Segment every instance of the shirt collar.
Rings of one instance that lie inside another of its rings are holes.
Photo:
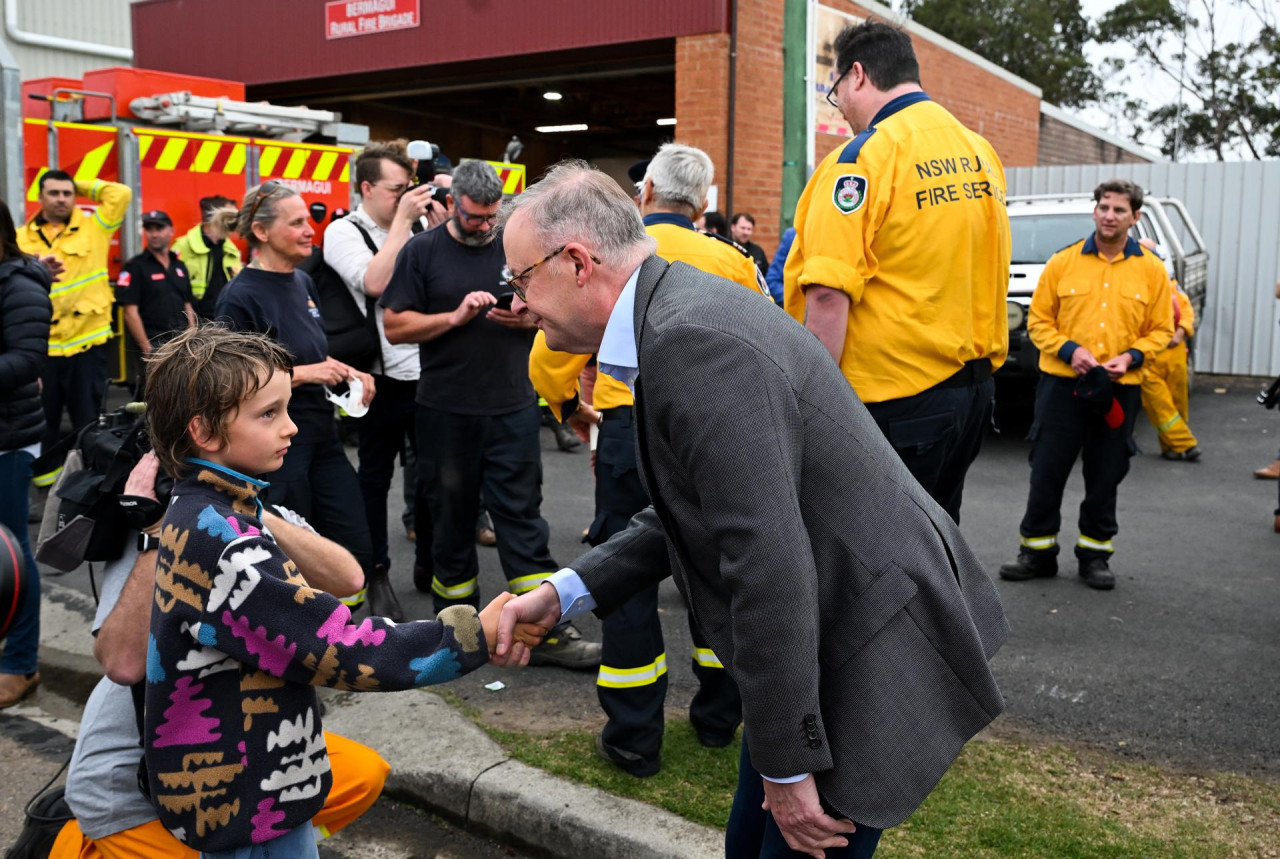
[[[638,361],[635,338],[634,315],[635,296],[640,269],[639,265],[628,279],[613,308],[605,329],[596,359],[603,369],[605,365],[632,370],[638,369]]]
[[[246,507],[250,501],[258,519],[261,519],[263,506],[258,497],[259,492],[269,486],[268,482],[257,479],[223,465],[199,458],[187,457],[184,462],[198,467],[193,473],[183,480],[184,488],[189,490],[195,488],[222,496],[231,502],[233,507]]]
[[[1127,239],[1122,255],[1126,258],[1133,256],[1144,256],[1143,247],[1134,239],[1130,235]],[[1081,253],[1084,255],[1095,254],[1099,253],[1096,241],[1096,232],[1091,234],[1084,242]]]
[[[363,202],[357,206],[348,217],[355,217],[365,228],[384,232],[388,232],[376,223],[364,208]]]
[[[691,230],[696,230],[692,220],[685,216],[677,213],[665,212],[655,212],[643,217],[644,226],[647,227],[659,224],[669,224],[679,226]]]
[[[896,97],[884,105],[875,115],[868,126],[873,127],[897,112],[913,104],[932,100],[924,91],[915,91]]]

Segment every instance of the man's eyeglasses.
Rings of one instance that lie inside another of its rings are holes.
[[[517,282],[529,277],[534,270],[566,250],[567,245],[562,245],[519,273],[506,279],[506,283],[516,294],[522,302],[527,301],[525,288]],[[592,262],[598,265],[602,262],[594,255],[589,255]]]
[[[825,99],[829,105],[838,110],[839,106],[834,96],[839,85],[852,69],[852,65],[838,76],[825,95]]]
[[[389,184],[375,183],[376,187],[380,187],[390,192],[397,197],[404,193],[409,187],[409,185],[405,183],[399,184]]]
[[[261,184],[258,189],[255,199],[248,218],[248,224],[252,225],[257,212],[262,203],[267,199],[274,195],[276,191],[283,187],[282,183],[275,180],[270,180]]]
[[[466,221],[469,225],[478,226],[482,224],[487,224],[492,225],[496,223],[499,217],[498,213],[490,214],[473,214],[468,212],[455,202],[456,210],[461,218]]]

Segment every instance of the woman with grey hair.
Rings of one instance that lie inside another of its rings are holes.
[[[311,522],[319,533],[349,549],[365,570],[366,590],[342,601],[353,607],[363,603],[367,591],[371,613],[398,621],[405,619],[384,568],[374,567],[368,526],[361,507],[350,503],[351,493],[358,485],[357,477],[342,448],[325,388],[357,383],[363,387],[362,404],[366,407],[376,393],[372,377],[329,356],[316,285],[298,266],[310,256],[313,233],[307,205],[297,191],[279,181],[269,181],[249,190],[239,211],[227,208],[215,214],[215,223],[239,233],[248,243],[254,260],[229,283],[217,301],[216,319],[234,329],[266,334],[290,350],[295,360],[289,414],[298,429],[280,469],[270,475],[270,501],[298,512]]]

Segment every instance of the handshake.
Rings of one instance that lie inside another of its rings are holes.
[[[501,666],[522,666],[528,663],[532,649],[538,646],[560,618],[561,612],[559,597],[555,587],[545,582],[534,590],[519,596],[505,592],[495,598],[478,614],[490,652],[490,661]]]

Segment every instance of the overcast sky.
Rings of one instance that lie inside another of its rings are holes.
[[[1236,0],[1180,0],[1190,4],[1191,16],[1204,21],[1206,4],[1215,9],[1218,42],[1247,41],[1255,37],[1260,29],[1257,16]],[[1107,81],[1108,89],[1136,91],[1152,106],[1177,102],[1179,88],[1177,82],[1163,73],[1144,66],[1131,66],[1119,75]],[[1087,108],[1073,111],[1086,121],[1132,140],[1137,125],[1127,117],[1114,117],[1101,108]],[[1132,60],[1135,53],[1126,46],[1091,44],[1085,52],[1086,57],[1099,68],[1107,58],[1116,57]],[[1094,22],[1117,4],[1108,0],[1082,0],[1083,13]],[[1187,38],[1192,54],[1202,53],[1207,42],[1205,29],[1189,30]],[[1140,141],[1158,152],[1161,135],[1144,133],[1138,135]],[[1214,160],[1213,153],[1195,153],[1181,156],[1179,160]],[[1273,15],[1277,14],[1277,0],[1256,0]],[[1179,46],[1171,43],[1168,53],[1175,54]]]

